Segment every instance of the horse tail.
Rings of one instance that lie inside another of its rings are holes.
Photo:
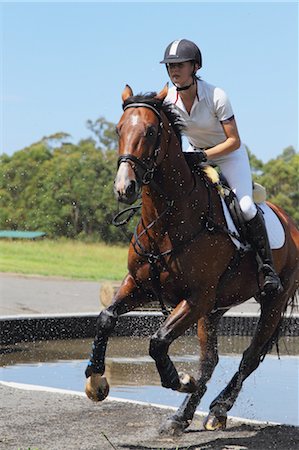
[[[297,280],[297,285],[294,286],[294,290],[292,295],[290,296],[286,305],[285,312],[283,313],[285,313],[287,308],[291,309],[290,310],[290,315],[291,317],[294,313],[294,312],[299,310],[299,287],[298,282],[299,280]]]
[[[299,304],[299,297],[298,280],[296,280],[296,283],[293,287],[291,295],[288,296],[288,300],[285,305],[281,318],[271,338],[267,341],[262,350],[260,360],[262,362],[266,356],[272,349],[275,345],[278,358],[280,359],[279,342],[280,338],[284,335],[291,336],[295,333],[292,332],[298,327],[299,322],[299,318],[294,318],[293,316],[295,311],[298,310]],[[287,310],[289,315],[286,317]]]

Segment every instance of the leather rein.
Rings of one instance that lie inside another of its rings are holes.
[[[118,169],[121,163],[126,162],[130,162],[138,181],[142,185],[147,185],[151,184],[158,193],[165,199],[167,207],[147,228],[151,228],[174,204],[174,200],[170,200],[166,194],[154,180],[154,174],[157,167],[157,159],[161,149],[161,139],[163,127],[163,121],[159,111],[152,106],[146,103],[142,103],[138,102],[127,105],[124,107],[124,111],[129,108],[134,108],[143,107],[153,110],[159,121],[159,126],[154,150],[149,160],[151,165],[147,164],[132,154],[125,154],[118,157]],[[127,224],[141,207],[141,204],[129,207],[121,211],[113,218],[112,224],[118,227]],[[127,218],[121,221],[117,221],[120,217],[129,212],[129,214]]]

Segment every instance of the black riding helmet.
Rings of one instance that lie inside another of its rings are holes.
[[[181,63],[189,61],[193,62],[193,72],[192,74],[193,82],[189,85],[181,87],[176,86],[177,91],[187,90],[195,83],[196,77],[195,63],[198,63],[200,69],[202,66],[202,56],[200,51],[196,44],[186,39],[182,39],[180,40],[176,40],[170,43],[167,47],[164,54],[164,59],[159,63],[166,64],[168,75],[169,73],[167,64],[176,63]]]
[[[176,40],[170,43],[167,47],[165,51],[164,58],[160,63],[165,63],[163,64],[172,63],[177,63],[189,61],[194,61],[198,63],[201,69],[202,65],[202,56],[200,51],[196,44],[186,39],[182,39],[180,40]]]

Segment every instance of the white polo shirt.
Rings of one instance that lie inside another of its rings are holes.
[[[190,142],[194,147],[203,149],[210,148],[226,140],[226,136],[220,122],[225,121],[233,117],[234,114],[229,100],[225,92],[220,88],[213,86],[202,80],[197,80],[197,93],[189,115],[175,87],[170,88],[167,96],[164,101],[172,103],[175,107],[185,122],[186,128],[184,132]],[[191,145],[186,151],[195,151]]]

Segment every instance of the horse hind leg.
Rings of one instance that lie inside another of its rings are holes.
[[[259,365],[264,358],[266,354],[271,348],[278,334],[287,299],[287,293],[285,292],[273,298],[265,297],[262,305],[261,314],[256,330],[251,343],[244,353],[238,370],[225,388],[213,401],[210,406],[210,411],[208,416],[204,422],[205,429],[210,431],[226,429],[227,413],[233,406],[242,387],[244,381]]]
[[[195,411],[207,389],[207,383],[211,377],[219,360],[218,354],[217,333],[217,329],[219,322],[225,311],[225,310],[214,312],[202,318],[198,321],[197,331],[200,347],[200,361],[199,374],[196,382],[197,388],[196,392],[188,394],[176,413],[169,417],[163,425],[163,432],[169,434],[173,434],[177,435],[181,433],[191,424]]]

